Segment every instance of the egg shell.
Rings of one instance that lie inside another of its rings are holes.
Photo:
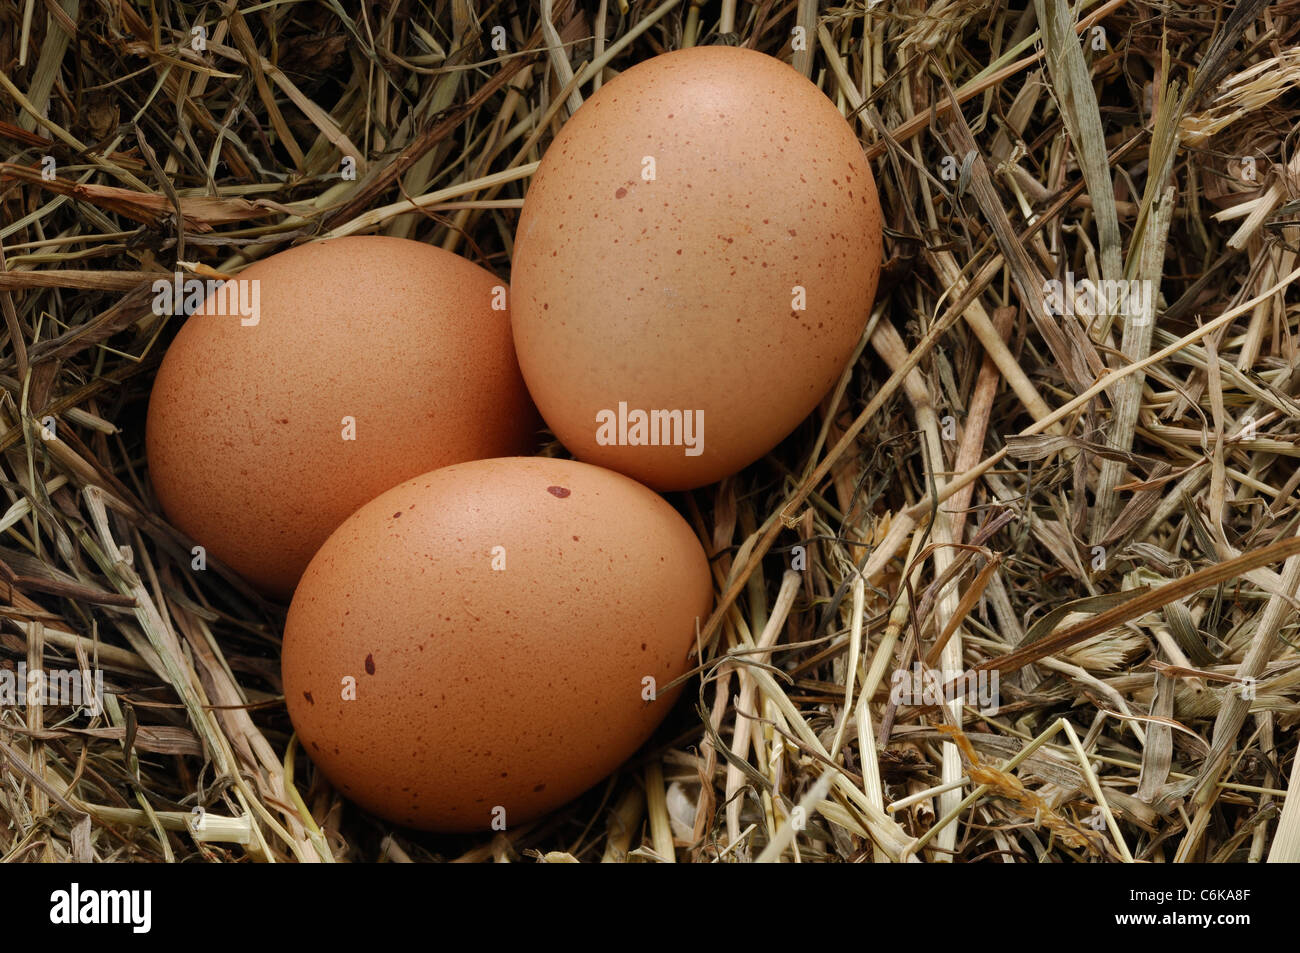
[[[296,247],[253,264],[237,276],[259,288],[256,324],[220,310],[211,299],[184,323],[160,364],[147,418],[147,452],[153,488],[173,524],[266,593],[286,599],[311,557],[335,527],[360,505],[405,479],[444,465],[471,459],[531,452],[540,422],[523,385],[513,351],[508,313],[505,282],[457,255],[413,240],[374,236],[348,237]]]
[[[401,484],[361,508],[333,533],[306,570],[289,609],[282,645],[283,688],[292,722],[309,756],[339,790],[366,809],[403,825],[443,831],[489,829],[499,807],[510,827],[565,803],[613,771],[645,741],[681,692],[664,689],[647,702],[647,677],[660,690],[688,669],[688,655],[712,605],[711,578],[705,554],[687,523],[667,502],[642,485],[611,471],[566,459],[506,458],[450,466]],[[347,679],[355,680],[355,699],[344,698]]]
[[[602,87],[568,120],[547,150],[529,186],[518,226],[512,268],[515,343],[524,377],[543,418],[566,447],[580,459],[618,470],[658,489],[690,488],[716,481],[761,457],[792,431],[834,384],[857,345],[873,301],[881,262],[881,214],[872,172],[849,125],[822,92],[788,65],[762,53],[731,47],[701,47],[660,55],[632,67]],[[635,412],[677,411],[703,414],[701,452],[688,455],[685,428],[639,432]],[[633,444],[663,434],[660,446]]]

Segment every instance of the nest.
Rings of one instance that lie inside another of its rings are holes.
[[[1296,140],[1298,3],[1143,6],[1111,0],[1064,4],[736,2],[545,0],[539,4],[333,4],[39,3],[0,4],[1,349],[0,354],[0,695],[27,668],[103,679],[103,709],[5,699],[0,708],[0,855],[8,860],[151,861],[937,861],[1300,860],[1300,782],[1291,783],[1300,719],[1300,468],[1300,307],[1292,290],[1300,247],[1300,156]],[[396,828],[342,800],[296,748],[280,692],[277,646],[284,613],[220,567],[192,572],[191,545],[158,511],[143,458],[143,418],[153,374],[180,320],[151,313],[150,285],[175,270],[210,278],[304,241],[366,231],[413,238],[456,251],[507,278],[513,230],[529,174],[577,100],[627,66],[672,48],[741,44],[790,61],[842,109],[872,159],[886,220],[886,267],[859,351],[819,410],[769,456],[721,484],[672,497],[711,554],[718,599],[682,702],[649,744],[602,785],[541,821],[481,835],[437,836]],[[1097,306],[1104,283],[1136,282],[1138,307]]]

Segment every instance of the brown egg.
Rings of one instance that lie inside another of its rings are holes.
[[[240,305],[210,297],[185,323],[165,355],[153,388],[147,422],[147,452],[152,482],[164,510],[175,525],[260,589],[286,600],[311,557],[335,527],[357,507],[405,479],[452,462],[531,451],[539,421],[523,385],[512,349],[504,283],[464,258],[415,241],[385,237],[350,237],[297,247],[251,265],[239,274]]]
[[[505,458],[454,465],[410,480],[362,507],[334,532],[309,565],[290,605],[282,651],[283,690],[296,732],[313,761],[343,793],[369,811],[404,825],[444,831],[510,827],[553,809],[595,784],[636,751],[671,707],[681,688],[661,690],[688,669],[688,655],[711,607],[711,578],[705,554],[685,520],[654,492],[620,474],[567,459]]]
[[[537,407],[558,438],[581,460],[618,470],[659,489],[689,488],[716,481],[761,457],[794,429],[834,384],[858,342],[873,302],[881,260],[881,214],[872,173],[851,127],[821,91],[787,65],[762,53],[731,47],[701,47],[670,53],[641,62],[605,85],[569,119],[548,149],[530,185],[518,227],[512,270],[514,335],[521,368]]]

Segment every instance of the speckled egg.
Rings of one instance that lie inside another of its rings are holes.
[[[153,387],[147,421],[147,454],[153,487],[171,522],[267,594],[287,599],[311,557],[335,527],[359,506],[405,479],[450,463],[531,451],[540,424],[517,368],[511,337],[506,285],[487,271],[454,254],[415,241],[375,236],[342,238],[297,247],[248,266],[221,298],[211,297],[186,321],[165,355]]]
[[[577,458],[624,472],[657,489],[689,488],[713,482],[755,461],[788,435],[830,389],[857,345],[873,302],[881,260],[881,213],[871,169],[849,124],[821,91],[787,64],[755,51],[729,47],[703,47],[668,53],[639,63],[606,84],[569,119],[548,149],[529,187],[518,227],[512,266],[514,333],[521,369],[536,404],[554,433]]]
[[[612,772],[646,740],[680,693],[667,685],[688,670],[688,655],[711,607],[712,589],[706,556],[687,523],[665,500],[632,479],[582,462],[547,458],[506,458],[453,465],[408,481],[363,506],[333,533],[308,566],[288,611],[282,651],[283,688],[293,725],[312,760],[341,792],[364,808],[400,824],[442,831],[509,828],[561,805]]]

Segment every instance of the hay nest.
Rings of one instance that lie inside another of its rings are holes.
[[[9,860],[191,861],[286,860],[1068,861],[1300,859],[1300,792],[1285,793],[1299,734],[1300,360],[1296,278],[1300,168],[1295,132],[1300,6],[1293,2],[1146,6],[1119,3],[940,4],[545,0],[539,4],[340,4],[32,3],[0,5],[0,202],[0,285],[1,673],[33,668],[104,673],[105,707],[98,715],[45,704],[0,705],[0,855]],[[344,802],[295,749],[280,693],[277,654],[283,613],[223,571],[191,572],[190,545],[158,512],[143,459],[143,414],[153,374],[179,321],[150,313],[150,283],[174,270],[221,275],[298,242],[361,231],[409,236],[463,253],[504,277],[526,177],[578,97],[626,66],[671,48],[740,43],[792,62],[845,112],[873,160],[885,213],[887,266],[862,347],[818,412],[767,458],[719,485],[674,497],[712,554],[719,601],[684,701],[651,743],[608,782],[541,822],[480,836],[440,837],[396,829]],[[1100,307],[1085,281],[1137,281],[1139,308]]]

